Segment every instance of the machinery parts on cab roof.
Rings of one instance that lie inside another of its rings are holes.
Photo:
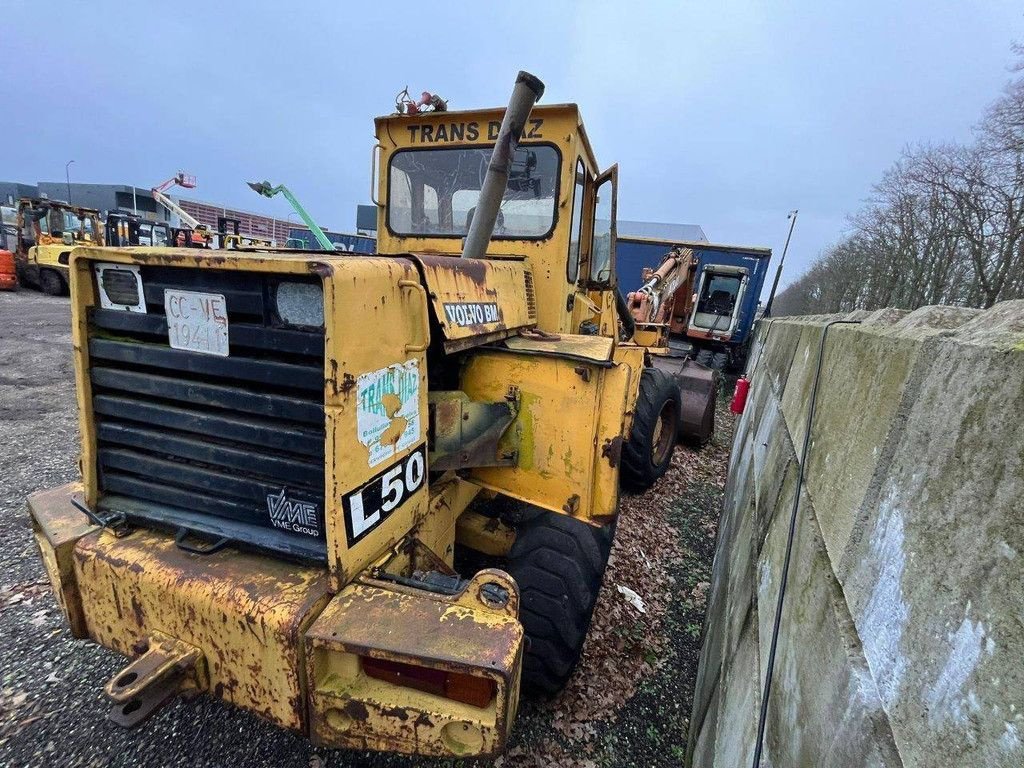
[[[442,112],[447,110],[447,102],[436,95],[426,91],[422,92],[420,98],[414,101],[409,92],[408,85],[396,97],[396,112],[403,115],[414,115],[426,112]]]
[[[820,340],[808,410],[807,426],[804,433],[798,466],[798,471],[777,600],[762,695],[752,768],[761,768],[761,761],[767,717],[783,609],[788,583],[788,577],[798,520],[798,515],[806,465],[814,423],[816,404],[827,335],[832,326],[840,324],[860,324],[860,320],[833,320],[824,325]]]
[[[248,186],[263,197],[272,198],[278,194],[284,196],[294,210],[300,217],[316,239],[322,250],[329,251],[335,251],[336,247],[285,185],[272,186],[267,180],[262,182],[247,182]]]
[[[713,430],[716,373],[659,344],[659,327],[625,313],[613,278],[616,167],[600,172],[575,105],[534,106],[545,86],[531,74],[519,73],[507,108],[377,118],[378,248],[374,259],[335,254],[197,250],[186,257],[160,248],[80,248],[70,270],[82,447],[81,482],[30,496],[30,514],[45,566],[72,632],[131,658],[105,688],[115,722],[133,726],[180,689],[204,692],[306,736],[319,746],[397,751],[445,757],[497,754],[506,745],[522,690],[551,694],[567,682],[578,661],[611,547],[623,486],[641,491],[664,473],[679,438],[706,442]],[[576,254],[565,247],[575,230],[594,239]],[[265,182],[251,185],[262,195],[286,192]],[[571,192],[574,214],[561,215]]]

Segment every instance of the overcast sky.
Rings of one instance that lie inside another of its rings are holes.
[[[198,176],[197,198],[282,216],[290,210],[282,199],[261,200],[242,183],[253,178],[288,184],[322,225],[353,232],[356,204],[368,202],[372,117],[393,111],[394,95],[404,87],[437,92],[455,109],[503,105],[518,69],[527,69],[547,83],[543,103],[578,102],[601,166],[620,164],[619,217],[626,219],[700,224],[714,242],[766,245],[781,253],[788,209],[801,209],[784,283],[843,232],[846,216],[868,195],[872,184],[907,143],[963,139],[1008,78],[1012,41],[1024,39],[1024,7],[1014,2],[742,2],[495,3],[187,2],[136,3],[5,0],[0,39],[5,61],[0,180],[30,182],[63,180],[65,162],[73,158],[72,181],[152,186],[182,168]]]

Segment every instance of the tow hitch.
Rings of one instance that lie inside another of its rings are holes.
[[[125,728],[131,728],[141,723],[161,707],[177,692],[190,670],[194,670],[197,676],[205,672],[205,659],[200,649],[182,641],[155,631],[147,640],[140,641],[134,648],[140,655],[112,678],[105,686],[105,693],[114,702],[107,718]]]

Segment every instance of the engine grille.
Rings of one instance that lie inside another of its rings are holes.
[[[189,531],[308,560],[325,561],[324,330],[285,327],[276,316],[273,298],[277,283],[293,277],[144,265],[141,269],[147,314],[97,308],[89,310],[89,349],[101,511],[123,513],[133,522]],[[175,349],[170,346],[164,308],[165,288],[223,294],[228,309],[230,357],[223,357]]]

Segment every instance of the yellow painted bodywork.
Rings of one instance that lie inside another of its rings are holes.
[[[192,685],[228,702],[246,708],[283,727],[305,730],[305,695],[302,633],[330,599],[326,569],[300,566],[285,561],[227,550],[200,557],[177,549],[173,536],[140,528],[122,538],[90,524],[85,516],[67,502],[77,488],[66,487],[35,495],[29,500],[33,523],[55,593],[62,595],[61,605],[69,617],[81,617],[84,636],[126,656],[137,655],[139,647],[159,632],[201,649],[204,675],[192,679]],[[71,544],[71,532],[78,534]]]
[[[501,557],[507,556],[516,538],[516,530],[502,522],[499,518],[486,516],[472,510],[467,510],[458,517],[456,528],[456,538],[459,543],[484,554]]]
[[[71,498],[82,499],[82,488],[79,482],[34,493],[28,500],[34,535],[42,557],[53,592],[74,636],[79,639],[88,637],[88,631],[76,580],[74,576],[73,553],[75,544],[82,537],[100,530],[85,515],[72,506]]]
[[[368,749],[392,749],[441,756],[497,753],[503,748],[517,708],[523,631],[518,619],[518,599],[514,582],[502,571],[480,571],[459,596],[434,595],[425,598],[415,590],[390,587],[373,579],[347,586],[331,603],[307,633],[312,712],[311,737],[318,744]],[[486,707],[478,707],[367,676],[360,665],[362,655],[492,680],[496,694]],[[481,586],[489,583],[508,589],[512,601],[503,606],[490,606],[480,594]]]
[[[371,465],[369,448],[357,439],[357,383],[360,375],[413,361],[419,370],[420,438],[415,445],[394,454],[387,463],[398,460],[426,441],[427,407],[426,348],[430,341],[426,296],[411,260],[372,257],[293,254],[282,252],[223,255],[198,249],[138,248],[79,248],[73,252],[72,267],[79,273],[74,284],[73,336],[82,445],[83,475],[86,503],[93,508],[97,501],[96,432],[89,373],[87,308],[98,303],[90,269],[93,261],[236,270],[319,276],[323,280],[325,317],[332,318],[325,331],[326,497],[336,505],[326,516],[328,559],[332,590],[337,591],[382,552],[403,537],[426,511],[429,490],[426,483],[386,520],[349,550],[338,504],[343,494],[359,487],[379,472],[383,464]],[[345,330],[372,327],[373,343],[368,344],[365,337]]]
[[[445,349],[450,352],[511,336],[520,329],[536,324],[536,299],[529,265],[522,259],[489,260],[456,258],[420,253],[410,255],[422,268],[424,282],[445,341]],[[492,321],[484,316],[485,308],[492,308],[500,315]],[[476,311],[467,314],[466,308]]]
[[[517,389],[521,398],[521,410],[504,438],[510,450],[518,445],[519,459],[515,467],[480,467],[471,471],[471,479],[488,489],[590,522],[603,523],[613,518],[617,511],[618,455],[616,443],[622,439],[627,396],[632,378],[640,373],[626,364],[600,364],[583,359],[489,350],[475,355],[466,363],[460,388],[476,400],[502,398],[510,386]],[[557,353],[562,342],[551,342],[552,353]],[[565,341],[566,347],[572,349],[572,341]]]
[[[520,140],[520,147],[545,144],[553,145],[561,155],[556,210],[557,222],[549,236],[542,239],[493,239],[487,251],[488,257],[499,258],[510,255],[525,257],[533,273],[536,293],[536,321],[539,328],[552,333],[577,333],[582,320],[591,318],[591,313],[568,306],[570,300],[580,289],[568,279],[566,266],[570,240],[570,226],[577,161],[582,162],[589,184],[597,177],[598,167],[577,106],[573,104],[536,105],[533,109],[526,136]],[[382,253],[438,253],[457,254],[461,252],[461,236],[445,237],[400,235],[390,230],[387,218],[388,172],[390,162],[396,152],[411,148],[485,147],[493,144],[504,110],[490,109],[381,117],[376,119],[376,134],[379,157],[377,164],[377,198],[381,204],[378,215],[378,251]],[[585,274],[589,264],[592,189],[588,188],[581,248],[580,274]],[[444,140],[438,140],[437,126],[477,125],[476,138],[464,130],[460,136],[446,129]],[[433,140],[425,143],[422,139],[424,126],[431,126]]]

